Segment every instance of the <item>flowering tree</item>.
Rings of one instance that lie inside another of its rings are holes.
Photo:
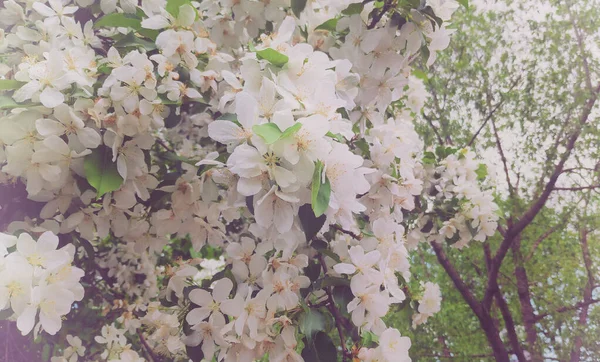
[[[428,67],[449,43],[448,21],[459,5],[456,1],[251,1],[127,0],[23,2],[7,0],[0,11],[2,57],[0,87],[0,154],[3,203],[0,214],[0,310],[25,335],[31,334],[45,345],[41,358],[56,361],[96,360],[121,361],[165,360],[284,361],[408,361],[411,341],[382,321],[392,304],[414,309],[413,326],[424,323],[440,309],[440,289],[421,275],[411,275],[408,253],[421,242],[462,248],[473,239],[483,241],[495,232],[497,216],[485,168],[468,148],[425,148],[412,125],[428,96],[414,61],[422,58]]]

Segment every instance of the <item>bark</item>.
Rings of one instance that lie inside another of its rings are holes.
[[[522,317],[523,324],[526,332],[526,337],[528,348],[532,358],[532,361],[541,361],[541,356],[537,347],[537,332],[535,324],[535,314],[531,300],[531,295],[529,287],[528,276],[523,261],[521,250],[521,238],[519,234],[512,245],[513,259],[515,267],[514,271],[516,279],[517,289]]]
[[[492,349],[494,356],[497,361],[509,361],[509,353],[500,337],[499,332],[489,311],[483,308],[481,304],[475,298],[456,270],[447,257],[441,246],[433,241],[431,244],[433,249],[436,254],[438,260],[478,319],[481,327],[483,329],[489,344]]]
[[[581,248],[585,267],[588,275],[588,279],[583,292],[583,302],[586,303],[581,309],[579,313],[578,324],[579,329],[574,339],[573,345],[570,358],[570,362],[579,362],[581,357],[581,348],[583,344],[583,330],[587,323],[590,303],[592,300],[592,295],[594,287],[594,279],[592,270],[591,259],[589,252],[587,236],[588,238],[588,232],[584,227],[580,233]]]

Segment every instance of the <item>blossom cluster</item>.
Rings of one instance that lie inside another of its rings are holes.
[[[63,317],[68,314],[73,303],[81,301],[84,295],[84,288],[79,282],[85,272],[72,265],[75,249],[71,243],[57,249],[60,239],[49,230],[40,235],[36,242],[30,234],[23,232],[18,237],[0,233],[0,311],[7,309],[13,312],[9,319],[16,320],[18,329],[25,335],[33,330],[36,335],[41,330],[53,335],[61,329]]]
[[[176,360],[250,361],[268,356],[269,361],[300,361],[330,351],[331,338],[323,331],[317,348],[314,325],[325,327],[326,313],[335,319],[339,328],[377,335],[379,347],[364,346],[349,333],[337,343],[345,359],[396,361],[409,360],[410,340],[383,322],[391,306],[411,298],[409,251],[419,242],[459,238],[462,247],[472,239],[483,240],[495,230],[495,206],[488,191],[480,190],[479,163],[468,149],[430,157],[412,124],[428,97],[421,79],[414,74],[415,64],[432,65],[437,53],[448,46],[452,31],[446,25],[459,4],[453,0],[429,0],[416,5],[377,1],[213,0],[199,2],[183,0],[104,1],[7,1],[0,10],[0,23],[7,29],[0,39],[5,61],[0,67],[0,129],[0,183],[23,183],[29,199],[42,204],[40,210],[8,225],[8,232],[46,230],[36,244],[27,233],[1,239],[7,249],[17,244],[17,250],[4,257],[0,269],[19,268],[32,272],[0,277],[0,286],[8,284],[11,307],[23,334],[31,330],[40,307],[40,327],[50,334],[57,332],[72,303],[83,299],[82,270],[70,265],[76,254],[93,282],[112,292],[108,296],[81,301],[103,312],[101,334],[91,342],[73,338],[56,361],[74,361],[84,354],[90,359],[140,361],[145,353],[157,353]],[[441,308],[439,287],[427,282],[413,324],[422,324]],[[77,242],[57,250],[57,233]],[[52,297],[52,308],[41,307]],[[336,310],[343,299],[344,312]]]

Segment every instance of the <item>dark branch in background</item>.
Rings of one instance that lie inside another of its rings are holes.
[[[386,0],[380,11],[376,13],[375,14],[372,19],[371,23],[369,24],[367,28],[369,29],[373,29],[381,19],[386,12],[391,9],[394,4],[394,1],[390,0]]]
[[[328,297],[328,301],[327,308],[330,312],[334,318],[336,327],[337,328],[340,340],[340,345],[342,349],[343,357],[344,362],[348,361],[352,359],[352,353],[347,350],[346,343],[342,322],[343,317],[341,315],[335,304],[332,292],[330,286],[324,288]],[[323,274],[327,274],[327,266],[323,257],[320,253],[319,256],[319,260],[323,270]]]
[[[491,304],[492,298],[497,288],[497,278],[500,267],[515,237],[522,232],[524,228],[530,224],[546,203],[555,186],[559,176],[562,172],[563,168],[576,144],[583,128],[587,122],[592,109],[597,99],[600,88],[599,84],[586,103],[579,120],[579,125],[569,138],[566,149],[545,186],[542,193],[535,203],[527,210],[517,222],[508,229],[504,238],[493,259],[490,271],[488,275],[488,284],[485,295],[483,300],[484,308],[488,308]]]
[[[503,104],[506,98],[505,98],[504,94],[500,94],[501,99],[500,100],[489,112],[487,116],[484,121],[468,143],[467,142],[467,147],[469,147],[473,144],[475,140],[487,123],[489,121],[490,121],[496,112]],[[509,89],[507,93],[511,91],[517,86],[521,79],[520,75],[513,83]]]
[[[138,328],[137,333],[141,342],[143,346],[150,358],[150,361],[153,362],[160,361],[159,357],[154,353],[152,349],[148,344],[144,337],[143,338],[143,334]]]
[[[536,322],[541,320],[550,315],[558,313],[562,313],[570,311],[577,310],[583,307],[584,307],[598,303],[600,303],[600,299],[592,299],[588,301],[582,301],[570,306],[565,306],[558,308],[553,311],[539,314],[534,318]]]
[[[600,185],[591,185],[589,186],[569,187],[555,187],[554,190],[557,191],[578,191],[595,189],[600,188]]]
[[[341,232],[350,236],[354,238],[354,239],[361,240],[362,238],[362,234],[355,234],[354,232],[347,230],[344,229],[336,224],[332,224],[331,227],[332,228],[337,231]]]
[[[423,118],[428,122],[437,138],[438,142],[440,145],[444,145],[444,142],[437,128],[433,123],[432,119],[428,116],[423,113],[422,114]]]

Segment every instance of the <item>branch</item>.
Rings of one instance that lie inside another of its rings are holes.
[[[442,265],[446,272],[449,276],[460,293],[476,315],[481,318],[482,314],[481,306],[475,298],[458,273],[447,257],[440,244],[435,242],[431,242],[432,247],[440,264]]]
[[[444,142],[437,128],[433,123],[432,119],[428,116],[423,113],[422,115],[424,119],[428,122],[432,129],[440,145],[444,145]]]
[[[583,127],[587,122],[592,109],[597,99],[600,88],[600,83],[586,103],[583,111],[580,117],[579,126],[569,138],[566,149],[549,180],[546,184],[542,193],[538,199],[522,216],[516,223],[510,226],[495,256],[492,261],[491,269],[488,275],[488,284],[482,304],[485,309],[490,307],[493,295],[496,291],[498,273],[503,260],[507,253],[515,237],[522,232],[523,229],[529,225],[544,206],[555,186],[559,176],[562,172],[563,168],[569,157],[581,133]]]
[[[600,188],[600,185],[592,185],[588,186],[570,187],[555,187],[554,190],[557,191],[579,191],[584,190],[595,189]]]
[[[358,235],[351,231],[343,229],[343,228],[336,224],[332,224],[331,227],[332,228],[337,231],[341,232],[348,235],[357,240],[361,240],[363,236],[362,234],[358,234]]]
[[[523,362],[527,361],[518,339],[513,318],[507,303],[499,289],[495,296],[496,297],[496,301],[503,317],[509,340],[512,346],[517,357],[519,362]]]
[[[592,299],[588,301],[582,301],[570,306],[565,306],[558,308],[555,310],[551,312],[543,313],[537,315],[534,320],[537,322],[542,319],[550,315],[557,313],[562,313],[578,309],[587,306],[598,303],[600,303],[600,299]]]
[[[388,0],[385,3],[381,9],[381,11],[374,15],[371,22],[368,26],[367,28],[369,29],[373,29],[381,19],[386,12],[391,8],[392,8],[393,2]]]
[[[147,342],[143,336],[142,332],[138,328],[137,333],[141,342],[150,358],[150,360],[151,362],[158,361],[160,360],[153,351],[151,347],[149,346]]]
[[[326,287],[325,290],[328,297],[328,301],[327,308],[330,312],[334,318],[336,327],[337,328],[340,340],[340,345],[342,349],[343,355],[343,361],[346,362],[352,359],[352,353],[347,350],[346,344],[346,340],[344,334],[342,323],[342,317],[339,311],[336,307],[331,289],[330,287]],[[323,257],[320,253],[319,255],[319,260],[323,270],[323,274],[327,274],[327,266]]]

